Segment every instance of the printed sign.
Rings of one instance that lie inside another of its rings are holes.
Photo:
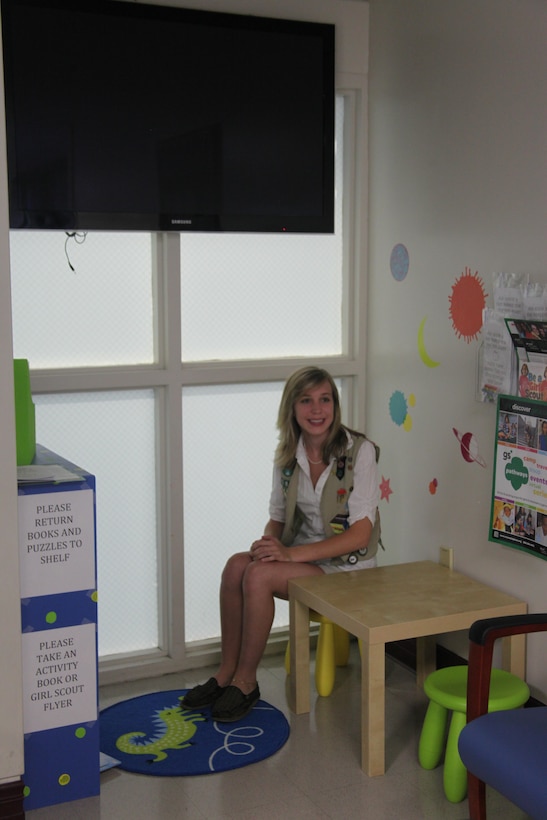
[[[19,534],[21,599],[93,588],[95,584],[95,548],[93,490],[84,489],[76,491],[19,495]]]
[[[96,640],[96,624],[92,623],[70,627],[25,633],[22,637],[24,734],[80,723],[95,721],[97,717]]]

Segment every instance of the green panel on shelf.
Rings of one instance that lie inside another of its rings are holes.
[[[35,410],[30,387],[29,361],[25,359],[14,359],[14,383],[15,403],[16,449],[17,465],[26,465],[31,463],[34,459],[36,447]]]

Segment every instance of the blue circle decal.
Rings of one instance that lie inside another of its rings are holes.
[[[401,281],[405,279],[409,269],[409,254],[405,245],[401,244],[396,244],[392,250],[390,258],[390,269],[393,276],[397,281]]]

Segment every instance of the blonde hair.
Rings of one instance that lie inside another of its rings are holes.
[[[311,365],[300,369],[291,375],[285,384],[278,412],[277,426],[279,431],[279,441],[275,455],[275,464],[281,468],[290,468],[294,464],[297,446],[301,431],[295,417],[294,408],[299,398],[310,389],[316,387],[325,382],[329,384],[332,390],[333,406],[333,422],[323,446],[322,458],[325,464],[329,462],[332,455],[339,457],[343,455],[347,447],[346,427],[341,424],[341,411],[339,393],[333,378],[326,370]],[[351,434],[362,435],[354,431],[348,430]]]

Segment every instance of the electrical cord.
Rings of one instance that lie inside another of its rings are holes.
[[[67,246],[69,239],[73,239],[78,244],[83,244],[87,236],[87,232],[65,232],[66,236],[65,245],[65,254],[69,267],[73,273],[75,269],[71,262],[68,252]]]

